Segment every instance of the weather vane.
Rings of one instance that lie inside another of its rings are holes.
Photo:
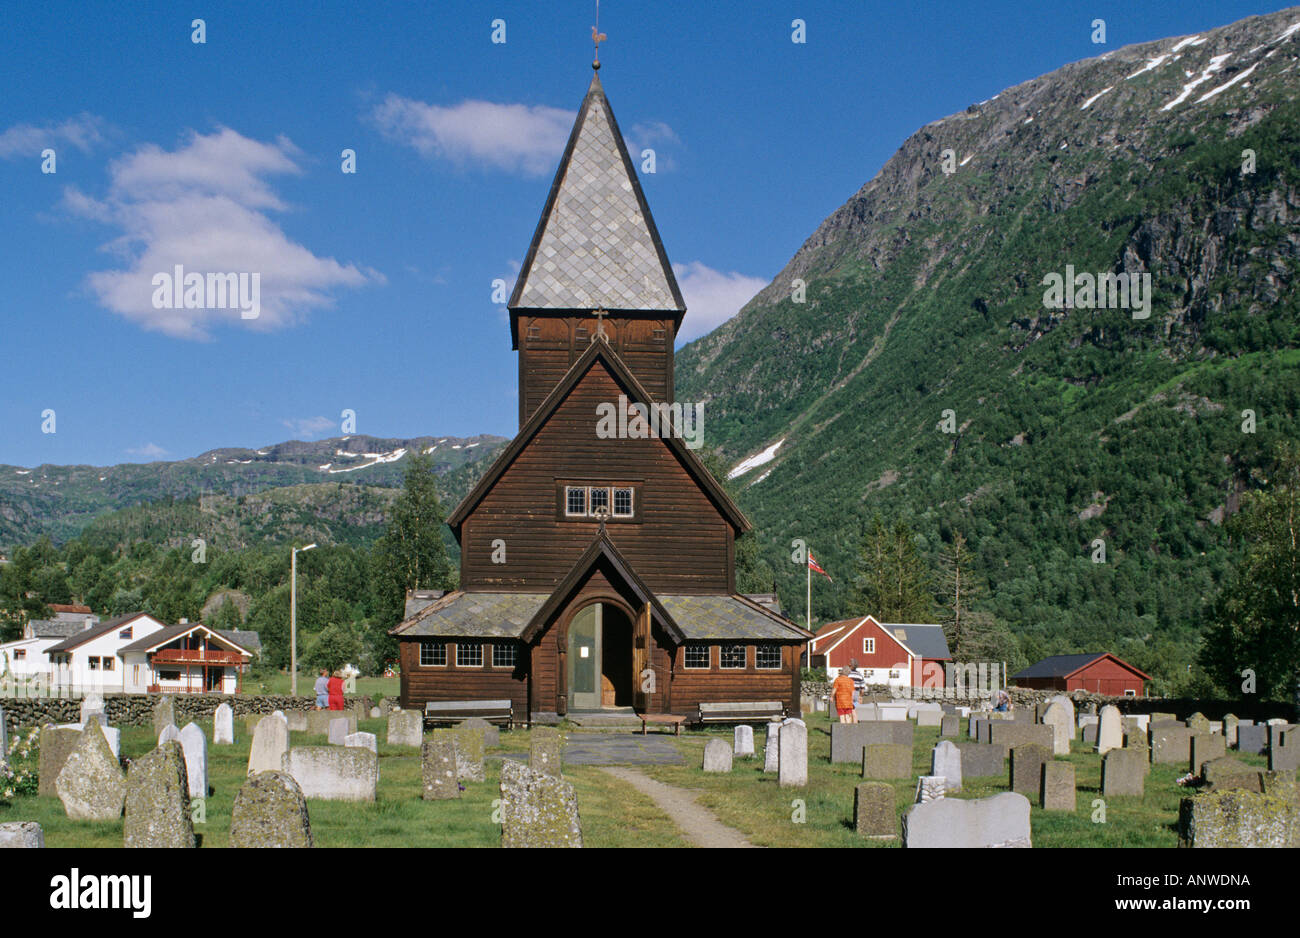
[[[599,44],[607,39],[606,34],[599,32],[599,0],[596,0],[596,25],[592,25],[592,36],[594,48],[594,52],[593,69],[598,71],[600,67],[599,58]]]

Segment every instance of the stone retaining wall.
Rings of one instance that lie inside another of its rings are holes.
[[[224,702],[230,704],[236,718],[279,710],[309,711],[315,708],[315,696],[262,695],[172,694],[178,726],[193,720],[211,717],[217,707]],[[7,726],[12,734],[21,726],[32,726],[47,723],[74,723],[80,720],[81,698],[20,698],[0,698]],[[152,725],[153,708],[161,694],[104,694],[103,698],[109,723],[114,727]],[[368,710],[371,705],[370,697],[346,697],[349,708],[356,702],[362,702]]]

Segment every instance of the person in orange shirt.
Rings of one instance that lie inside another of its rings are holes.
[[[856,693],[855,683],[850,675],[850,669],[843,669],[832,684],[832,695],[840,724],[857,723],[856,711],[854,706]]]

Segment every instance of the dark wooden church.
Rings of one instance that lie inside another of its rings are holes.
[[[661,426],[657,435],[600,432],[600,415],[625,407],[635,428],[638,412],[674,401],[674,342],[686,309],[634,169],[597,75],[592,77],[509,304],[513,347],[519,351],[519,433],[447,520],[461,547],[460,588],[425,604],[392,631],[401,645],[401,705],[422,710],[426,702],[510,699],[517,719],[630,707],[641,713],[694,714],[701,702],[782,701],[790,713],[798,713],[800,650],[810,636],[763,602],[736,593],[733,541],[751,525],[683,438]]]

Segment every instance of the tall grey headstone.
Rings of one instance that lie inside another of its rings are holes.
[[[500,788],[500,811],[503,847],[582,847],[582,834],[577,799],[572,785],[560,778],[536,771],[514,760],[504,759],[501,765]]]
[[[806,724],[801,720],[788,719],[782,722],[778,738],[778,779],[780,787],[804,787],[808,781],[807,760],[807,733]]]
[[[182,746],[186,767],[188,789],[191,798],[206,798],[208,789],[207,772],[207,740],[201,728],[192,721],[179,732],[179,741]]]
[[[423,789],[422,798],[427,801],[452,799],[461,797],[457,773],[456,742],[455,737],[449,734],[437,734],[424,741],[422,748],[422,773]]]
[[[92,720],[81,733],[76,746],[69,755],[58,775],[55,787],[67,815],[72,820],[110,821],[121,817],[125,792],[125,776],[117,759],[112,752],[97,720]]]
[[[1058,700],[1053,700],[1048,704],[1043,717],[1043,723],[1052,727],[1053,733],[1053,755],[1069,755],[1074,723],[1072,708],[1068,709]]]
[[[173,696],[169,695],[163,695],[158,698],[153,709],[153,729],[155,736],[160,736],[166,726],[175,724],[176,719]]]
[[[764,767],[764,773],[777,773],[779,760],[779,735],[781,723],[777,722],[767,723],[765,738]]]
[[[234,727],[233,710],[229,704],[223,703],[217,707],[214,713],[214,734],[213,741],[214,745],[234,744]]]
[[[562,778],[563,756],[563,739],[554,727],[533,727],[530,733],[529,766],[536,771]]]
[[[748,725],[738,725],[734,730],[733,753],[735,757],[746,758],[753,757],[755,753],[752,727]]]
[[[931,775],[944,777],[946,781],[946,790],[950,792],[961,791],[962,784],[961,750],[953,742],[946,740],[941,740],[935,747],[932,753]]]
[[[1101,708],[1099,719],[1096,751],[1103,755],[1112,749],[1123,748],[1123,725],[1120,712],[1113,704],[1107,704]]]
[[[128,848],[193,848],[196,843],[190,806],[183,751],[179,742],[169,740],[144,756],[132,762],[127,774],[125,803],[124,846]]]
[[[313,847],[313,841],[307,804],[301,788],[291,776],[281,771],[268,771],[249,777],[236,795],[232,810],[229,846],[235,848],[288,848]]]
[[[283,756],[289,751],[289,732],[286,720],[272,714],[264,717],[256,724],[251,745],[247,774],[251,775],[267,771],[281,771]]]
[[[345,741],[348,735],[355,731],[352,727],[353,725],[350,720],[345,717],[340,717],[331,720],[328,727],[328,742],[333,745],[345,745]]]

